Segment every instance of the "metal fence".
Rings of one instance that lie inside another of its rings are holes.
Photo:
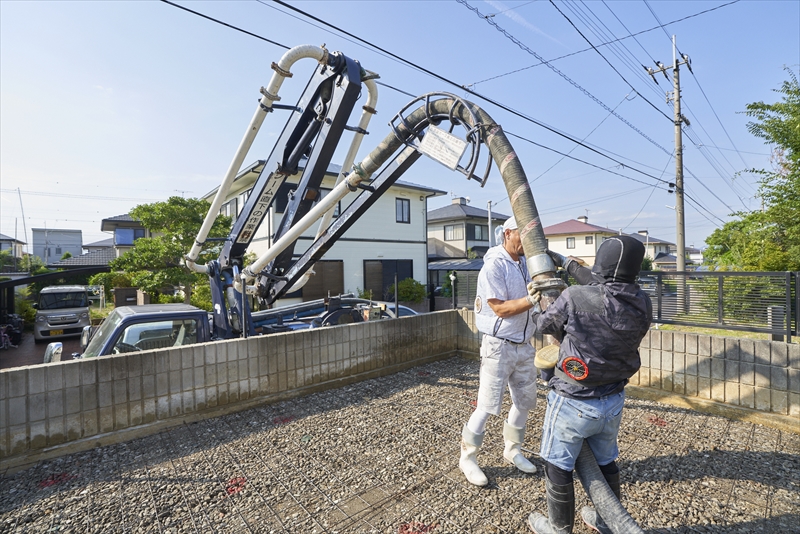
[[[800,272],[718,272],[698,271],[686,272],[642,271],[639,278],[639,285],[653,300],[653,323],[691,326],[772,334],[774,340],[784,339],[791,342],[791,336],[798,336],[798,311],[800,307]],[[455,304],[457,308],[466,307],[472,309],[476,292],[478,271],[457,271]],[[576,283],[568,278],[567,283]]]
[[[653,303],[653,321],[657,323],[683,325],[766,333],[781,337],[786,336],[787,342],[798,333],[798,310],[800,306],[800,272],[676,272],[652,271],[640,273],[639,282],[641,288],[651,296]]]

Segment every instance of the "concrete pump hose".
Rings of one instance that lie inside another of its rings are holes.
[[[586,492],[589,496],[596,510],[598,510],[603,520],[614,534],[640,534],[644,532],[625,509],[611,489],[605,479],[587,442],[585,440],[576,462],[575,470]]]
[[[508,139],[502,130],[486,112],[473,103],[462,101],[452,113],[470,128],[475,127],[473,116],[480,125],[481,136],[488,146],[494,161],[501,173],[511,204],[512,210],[519,229],[523,247],[533,280],[553,278],[555,274],[555,266],[546,254],[546,241],[541,225],[538,213],[524,170]],[[429,114],[448,115],[455,102],[448,97],[428,102],[430,113],[426,114],[424,105],[405,117],[405,124],[398,124],[398,131],[404,136],[410,134],[407,127],[416,128]],[[403,143],[392,133],[387,136],[370,154],[364,161],[363,169],[367,175],[372,175]],[[530,258],[536,258],[537,269],[531,270]]]

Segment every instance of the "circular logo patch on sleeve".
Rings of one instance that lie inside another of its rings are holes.
[[[482,308],[482,300],[480,296],[476,296],[474,304],[474,309],[476,313],[480,313]]]
[[[568,376],[574,380],[579,381],[583,380],[588,376],[589,372],[588,368],[585,362],[576,357],[567,357],[562,364],[562,369],[565,373]]]

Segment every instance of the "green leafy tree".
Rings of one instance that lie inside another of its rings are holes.
[[[74,256],[68,251],[67,251],[61,256],[60,260],[65,260],[69,258],[71,258]]]
[[[11,268],[15,267],[15,265],[19,263],[19,260],[13,257],[10,250],[0,250],[0,268]]]
[[[112,302],[113,298],[112,289],[116,287],[132,287],[132,282],[125,272],[117,271],[113,271],[111,272],[105,272],[96,274],[91,276],[88,281],[90,286],[91,285],[103,286],[105,297],[108,302]]]
[[[191,250],[210,204],[204,200],[172,196],[165,202],[140,205],[131,210],[130,215],[150,231],[151,237],[137,239],[129,252],[111,262],[111,269],[124,271],[130,278],[133,285],[153,294],[159,294],[166,286],[180,286],[184,293],[184,303],[190,303],[195,285],[208,283],[205,276],[191,271],[183,264],[182,257]],[[231,227],[231,218],[226,216],[218,216],[211,229],[209,237],[227,237]],[[222,245],[218,242],[206,242],[197,261],[202,264],[218,257]]]
[[[32,275],[45,274],[51,272],[45,265],[43,260],[39,257],[32,254],[26,254],[21,260],[22,270],[29,273]]]
[[[759,194],[764,208],[760,211],[734,213],[738,219],[729,222],[712,233],[706,241],[708,247],[705,253],[707,262],[722,269],[773,271],[800,271],[800,181],[800,85],[796,76],[790,69],[786,69],[789,77],[776,92],[782,95],[782,100],[772,104],[761,102],[748,104],[746,114],[754,120],[747,124],[749,132],[773,146],[772,169],[754,169],[749,171],[759,176]]]
[[[641,270],[642,271],[652,271],[653,269],[653,259],[651,258],[647,255],[645,255],[642,261]]]

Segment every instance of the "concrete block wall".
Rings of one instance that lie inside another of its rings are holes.
[[[0,370],[0,469],[20,464],[38,454],[56,455],[87,448],[97,443],[124,439],[125,435],[150,433],[169,425],[243,409],[263,403],[391,373],[458,353],[468,357],[479,357],[480,339],[471,310],[437,312],[391,321],[380,321],[114,356]],[[630,384],[652,391],[685,396],[795,418],[800,417],[800,345],[652,330],[641,343],[642,367]],[[534,340],[534,345],[542,347],[541,337]]]
[[[388,374],[429,361],[453,355],[457,348],[457,327],[461,321],[455,311],[444,311],[389,321],[380,321],[187,346],[183,347],[17,368],[0,371],[0,467],[7,466],[32,453],[60,449],[80,441],[87,449],[103,437],[138,429],[157,428],[171,422],[178,424],[187,418],[246,408],[258,403],[333,387],[370,377]]]
[[[656,330],[651,330],[639,347],[643,365],[638,374],[631,379],[631,384],[735,406],[782,415],[800,417],[800,344],[705,335]]]
[[[640,344],[641,370],[629,380],[632,385],[684,396],[781,415],[800,417],[800,344],[665,331],[652,329]],[[458,311],[461,321],[458,327],[458,349],[464,356],[480,357],[480,334],[475,326],[473,312],[463,309]],[[543,345],[542,337],[536,336],[533,344],[538,348]]]

